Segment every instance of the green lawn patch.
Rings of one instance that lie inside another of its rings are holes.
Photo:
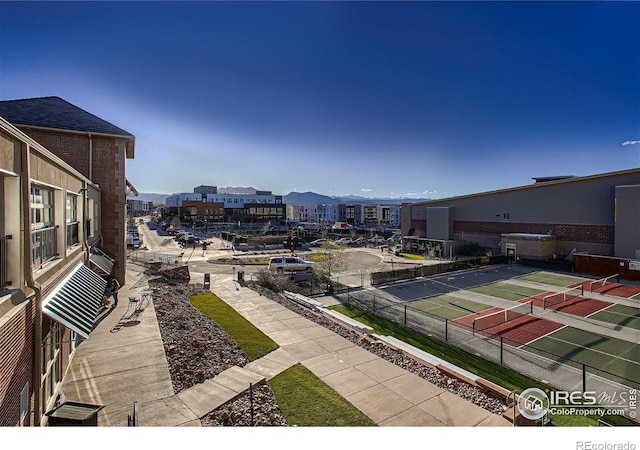
[[[509,283],[501,282],[497,282],[468,289],[470,291],[475,292],[494,297],[508,300],[517,301],[543,293],[546,291],[528,287],[516,285]]]
[[[290,425],[301,426],[322,426],[329,427],[333,426],[348,427],[377,426],[373,421],[302,365],[298,363],[270,380],[269,384],[274,392],[278,405]]]
[[[426,259],[422,256],[414,254],[408,253],[401,253],[398,255],[406,259],[415,260],[424,260]]]
[[[361,310],[351,305],[337,305],[330,308],[370,326],[374,329],[373,333],[392,336],[453,364],[459,367],[470,371],[509,390],[516,390],[520,392],[529,387],[537,387],[542,389],[549,388],[547,384],[540,383],[516,372],[499,365],[478,357],[447,343],[431,338],[409,328],[367,312]]]
[[[268,265],[270,261],[266,260],[251,260],[250,261],[246,261],[245,260],[244,265]]]
[[[190,299],[191,304],[202,313],[213,320],[236,341],[249,360],[253,361],[265,355],[278,348],[278,345],[250,322],[238,313],[221,299],[212,293],[208,292],[203,294],[197,295]]]

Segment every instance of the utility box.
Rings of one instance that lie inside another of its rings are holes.
[[[239,283],[240,281],[244,281],[244,272],[243,270],[239,270],[238,273],[238,279]]]
[[[48,426],[97,426],[98,420],[98,412],[105,406],[76,402],[66,402],[50,411],[45,414],[48,418]]]

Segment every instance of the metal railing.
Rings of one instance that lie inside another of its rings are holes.
[[[56,227],[42,228],[31,232],[32,267],[37,268],[42,267],[47,262],[58,256],[57,249],[57,238]]]
[[[75,244],[79,243],[79,222],[74,222],[66,224],[66,242],[67,248]]]

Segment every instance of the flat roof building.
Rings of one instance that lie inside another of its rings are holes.
[[[408,241],[419,239],[448,246],[443,255],[455,254],[467,244],[473,243],[490,250],[495,254],[505,252],[505,236],[517,237],[514,233],[529,235],[552,236],[555,241],[555,251],[550,254],[565,257],[573,252],[588,252],[601,255],[640,259],[640,168],[620,171],[579,177],[548,177],[534,178],[535,183],[525,186],[416,203],[406,203],[402,205],[402,232]],[[549,255],[550,243],[537,257],[544,259]]]

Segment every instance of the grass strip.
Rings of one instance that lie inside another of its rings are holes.
[[[197,310],[213,320],[227,333],[236,341],[249,360],[253,361],[265,355],[278,348],[276,343],[250,322],[234,310],[234,309],[213,293],[208,292],[191,297],[190,302]]]
[[[413,260],[424,260],[426,259],[422,256],[414,254],[406,253],[401,253],[398,255],[406,259]]]
[[[330,427],[334,426],[347,427],[377,426],[373,421],[302,365],[298,363],[271,379],[269,383],[276,397],[277,402],[288,423],[297,426],[315,426]]]
[[[476,356],[447,343],[431,338],[409,328],[391,321],[361,310],[351,305],[337,305],[330,308],[372,327],[375,334],[392,336],[468,371],[509,390],[514,390],[519,393],[528,388],[537,388],[547,391],[553,387],[540,382],[500,365]],[[597,420],[601,418],[612,424],[626,426],[638,426],[638,424],[620,416],[605,416],[558,415],[550,417],[553,426],[597,426]]]

